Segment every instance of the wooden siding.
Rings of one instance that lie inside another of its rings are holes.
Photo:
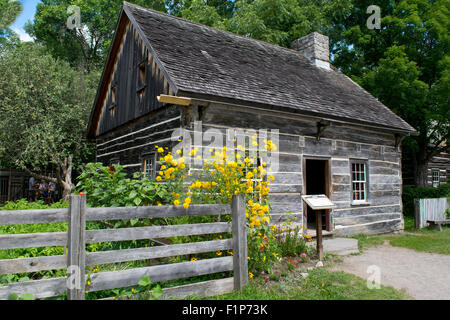
[[[142,163],[145,156],[155,152],[155,145],[162,146],[170,146],[178,141],[172,141],[172,135],[177,128],[180,128],[181,124],[182,109],[175,106],[162,108],[145,116],[117,128],[104,135],[97,138],[97,161],[107,165],[113,160],[119,161],[120,165],[124,165],[130,173],[143,170]]]
[[[162,104],[157,101],[156,97],[161,94],[172,94],[172,90],[157,64],[132,24],[128,23],[122,38],[115,60],[114,64],[107,81],[107,89],[106,94],[102,101],[102,106],[97,126],[97,136],[101,135],[126,123],[142,116],[162,107]]]
[[[427,186],[433,187],[433,171],[439,171],[439,183],[440,185],[444,184],[448,182],[448,177],[450,174],[450,154],[446,153],[442,153],[432,158],[428,165],[427,174]]]
[[[304,191],[304,182],[303,161],[304,157],[319,157],[330,160],[330,189],[331,198],[339,207],[332,212],[332,228],[337,234],[380,233],[395,231],[403,228],[401,196],[401,151],[396,148],[394,135],[369,130],[355,126],[332,124],[325,129],[319,141],[316,140],[317,122],[294,118],[267,116],[261,113],[231,111],[212,105],[201,116],[203,132],[213,128],[225,133],[227,128],[246,129],[271,129],[279,130],[278,150],[279,154],[279,169],[273,173],[275,181],[270,184],[271,190],[270,194],[273,222],[283,221],[288,213],[296,216],[299,222],[303,214],[301,196]],[[368,173],[368,203],[363,206],[353,205],[351,199],[351,159],[362,159],[366,161]],[[191,125],[191,136],[195,133]]]

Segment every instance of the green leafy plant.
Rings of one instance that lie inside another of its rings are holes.
[[[290,227],[289,220],[285,225],[277,226],[276,233],[276,237],[278,244],[280,254],[284,257],[291,257],[299,255],[303,253],[307,252],[308,248],[306,245],[306,241],[300,231],[300,227],[296,227],[294,228]]]
[[[15,293],[11,293],[8,297],[8,300],[34,300],[36,299],[33,294],[29,293],[25,293],[20,296],[19,295]]]
[[[143,276],[138,283],[138,286],[124,289],[116,289],[111,291],[117,295],[113,298],[114,300],[121,299],[127,299],[150,300],[158,300],[163,293],[160,284],[153,284],[150,280],[149,276]]]
[[[21,210],[44,209],[51,209],[64,208],[68,208],[68,202],[63,203],[61,200],[50,205],[46,205],[42,200],[40,200],[33,202],[29,202],[25,199],[19,199],[21,200],[13,201],[7,201],[4,205],[0,207],[0,210]]]
[[[76,188],[77,192],[81,192],[85,194],[89,205],[95,207],[143,206],[157,205],[162,204],[169,204],[172,199],[171,193],[177,191],[180,187],[177,183],[167,184],[160,184],[147,178],[142,176],[144,174],[139,172],[134,174],[132,179],[126,177],[123,166],[104,166],[100,163],[88,163],[84,171],[80,174]]]

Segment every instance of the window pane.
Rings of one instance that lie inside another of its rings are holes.
[[[365,167],[366,169],[365,163],[358,163],[354,162],[356,163],[352,163],[352,191],[353,189],[352,198],[354,200],[366,200],[366,195],[365,191],[366,187],[366,180]]]

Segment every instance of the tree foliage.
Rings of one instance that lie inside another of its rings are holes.
[[[0,45],[6,42],[6,38],[14,37],[14,34],[9,27],[16,19],[22,11],[22,4],[18,1],[4,0],[0,0]]]
[[[88,149],[85,139],[86,127],[94,95],[94,90],[98,77],[93,73],[87,76],[72,69],[67,62],[54,60],[52,56],[44,52],[41,46],[31,43],[25,43],[7,51],[0,57],[0,68],[2,75],[0,82],[0,158],[9,162],[9,164],[22,169],[40,179],[57,182],[63,186],[66,194],[73,188],[71,177],[74,158]],[[57,177],[47,177],[36,174],[43,168],[49,168],[55,166]]]
[[[450,2],[443,0],[409,0],[395,1],[385,0],[376,2],[381,9],[381,30],[371,30],[366,27],[367,14],[365,9],[373,2],[366,0],[353,0],[351,14],[342,22],[342,34],[332,33],[334,64],[359,83],[382,102],[389,107],[417,130],[420,135],[413,137],[407,137],[403,144],[404,160],[412,164],[416,185],[426,185],[426,166],[429,160],[440,152],[448,149],[450,118],[449,98],[450,86],[449,26],[450,22],[449,16]]]
[[[80,67],[88,71],[102,66],[107,56],[110,44],[112,40],[119,14],[123,2],[119,0],[106,1],[102,0],[43,0],[38,4],[34,21],[26,26],[26,31],[31,35],[35,37],[37,42],[44,45],[49,52],[56,58],[67,60],[74,67]],[[76,28],[71,29],[67,27],[67,21],[75,13],[68,11],[69,5],[77,5],[80,9],[80,28]],[[158,10],[165,11],[164,0],[154,0],[150,1],[140,0],[136,0],[131,2]]]

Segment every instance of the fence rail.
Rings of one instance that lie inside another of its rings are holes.
[[[30,210],[0,211],[0,225],[43,223],[68,222],[68,232],[61,232],[0,235],[0,249],[9,249],[51,246],[66,246],[69,252],[64,255],[0,260],[0,274],[35,272],[47,270],[67,269],[67,277],[37,280],[9,284],[0,288],[0,299],[7,299],[10,294],[32,293],[36,298],[44,298],[61,295],[65,291],[69,300],[84,300],[85,291],[96,291],[137,285],[142,276],[148,275],[152,282],[157,282],[228,271],[233,271],[233,278],[210,281],[165,289],[163,296],[178,297],[194,294],[212,295],[225,293],[233,289],[241,290],[248,280],[245,204],[243,195],[234,195],[232,205],[192,205],[187,209],[177,206],[129,207],[113,208],[86,208],[86,197],[79,195],[71,195],[69,209]],[[232,214],[232,223],[222,222],[109,229],[86,230],[86,221],[120,220],[124,219],[219,215]],[[91,283],[86,289],[85,280],[85,266],[169,257],[210,252],[233,249],[233,256],[115,271],[96,273],[91,276]],[[206,241],[140,248],[93,252],[85,252],[86,243],[168,238],[172,237],[222,233],[232,232],[232,239]]]
[[[449,203],[447,198],[432,198],[428,199],[415,199],[415,228],[423,228],[428,226],[427,220],[439,221],[440,220],[445,220],[445,212],[449,207]]]

